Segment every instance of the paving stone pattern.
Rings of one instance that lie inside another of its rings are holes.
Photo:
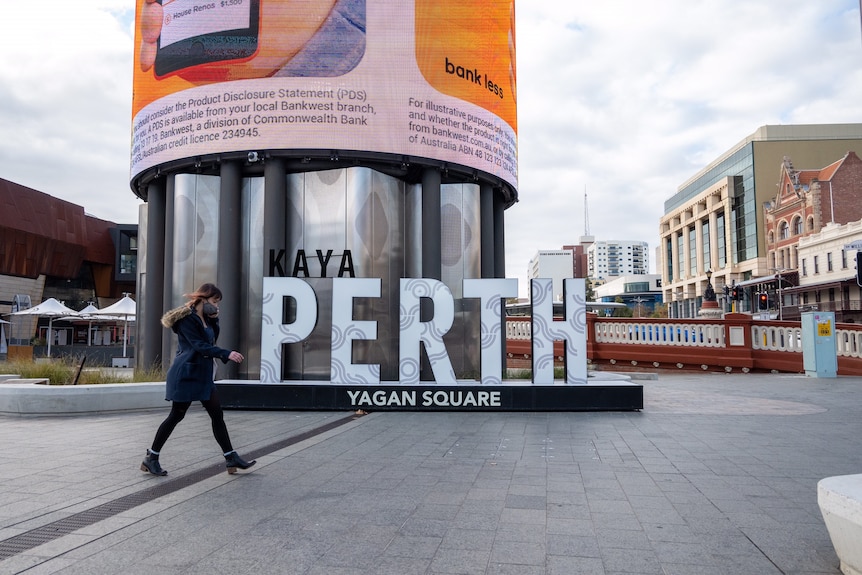
[[[400,575],[423,574],[534,575],[625,574],[706,575],[841,574],[817,505],[816,482],[827,476],[862,473],[862,378],[819,379],[793,375],[663,374],[644,382],[645,410],[626,413],[374,413],[260,458],[253,472],[211,477],[0,561],[0,574],[205,574]],[[190,474],[221,461],[205,412],[194,406],[161,453],[168,479],[145,475],[137,469],[164,411],[65,417],[0,417],[0,542],[175,477]],[[225,416],[236,447],[243,454],[344,417],[345,413],[228,411]]]

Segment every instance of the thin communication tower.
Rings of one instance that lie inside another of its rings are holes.
[[[584,199],[584,226],[585,224],[584,233],[585,236],[590,236],[589,218],[588,211],[588,206],[586,188],[585,186]]]

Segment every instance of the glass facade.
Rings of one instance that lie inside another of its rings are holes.
[[[695,226],[689,226],[688,231],[689,257],[688,256],[689,264],[689,272],[690,276],[697,276],[697,253],[696,230]]]
[[[716,242],[718,266],[719,269],[723,269],[727,267],[726,246],[725,217],[723,213],[718,213],[716,217]]]
[[[748,143],[711,168],[699,177],[683,187],[680,191],[665,202],[664,208],[666,214],[689,201],[705,190],[719,182],[722,178],[733,177],[731,219],[732,217],[731,234],[733,264],[757,257],[757,230],[756,203],[754,179],[754,154],[753,143]],[[723,225],[719,224],[719,234],[723,235]],[[727,263],[719,261],[719,267],[723,267]],[[718,246],[723,244],[719,239]]]
[[[665,251],[666,249],[666,269],[668,281],[672,281],[674,279],[673,254],[673,249],[672,242],[669,237],[666,241]]]
[[[733,199],[731,213],[733,223],[731,240],[734,247],[733,252],[733,264],[739,263],[757,257],[757,227],[756,206],[753,173],[753,163],[749,168],[749,178],[741,175],[733,177]]]
[[[708,218],[701,221],[702,249],[702,259],[704,263],[705,269],[711,269],[710,238],[709,220]]]
[[[631,293],[650,292],[650,287],[649,282],[633,282],[624,284],[624,293]]]

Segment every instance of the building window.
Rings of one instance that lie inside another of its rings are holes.
[[[692,277],[697,275],[697,257],[696,234],[696,230],[695,226],[691,226],[688,230],[689,252],[689,273]]]
[[[833,262],[832,253],[830,252],[828,253],[827,254],[827,271],[829,272],[833,271]]]
[[[138,257],[138,239],[137,234],[138,230],[136,225],[119,225],[109,231],[114,242],[115,248],[115,262],[114,277],[115,281],[132,282],[136,281]]]
[[[669,281],[673,282],[673,260],[672,241],[669,236],[666,240],[666,270],[667,276]]]
[[[803,225],[801,217],[797,216],[793,221],[793,235],[801,235],[803,232]]]
[[[809,232],[813,232],[814,230],[814,218],[812,217],[808,219],[808,230]]]
[[[801,263],[802,273],[803,276],[807,276],[807,259],[803,258]]]
[[[726,254],[725,218],[724,213],[722,212],[717,214],[716,219],[716,228],[717,232],[716,237],[716,243],[718,263],[719,270],[725,268],[727,263]]]
[[[678,279],[681,279],[685,276],[684,259],[685,254],[684,249],[683,235],[681,232],[677,234],[677,244],[678,264],[677,268],[678,272]]]
[[[702,237],[703,263],[704,269],[711,269],[711,254],[709,220],[705,219],[701,221],[702,229]]]
[[[788,239],[790,237],[789,232],[789,227],[787,222],[782,221],[779,226],[779,238],[782,240]]]
[[[847,269],[847,257],[846,250],[842,249],[841,254],[841,268],[843,269]]]
[[[819,256],[815,255],[814,257],[813,255],[813,273],[818,275],[819,271]]]

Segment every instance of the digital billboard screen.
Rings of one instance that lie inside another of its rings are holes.
[[[148,169],[172,161],[233,151],[311,149],[389,153],[463,165],[499,177],[517,190],[517,141],[514,0],[403,0],[137,0],[131,163],[132,180]]]

